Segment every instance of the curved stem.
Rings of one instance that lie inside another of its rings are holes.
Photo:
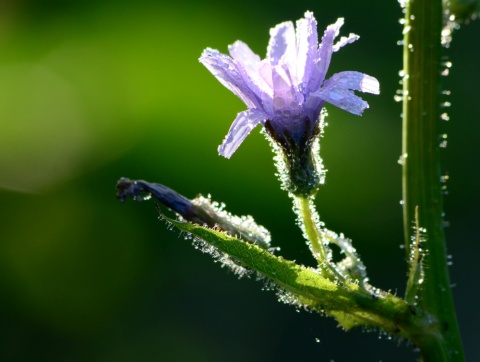
[[[422,287],[418,289],[418,306],[439,321],[436,327],[439,331],[424,337],[420,336],[416,341],[421,350],[424,361],[464,361],[460,336],[455,314],[448,273],[442,215],[442,198],[440,164],[439,132],[440,114],[440,79],[442,12],[442,0],[411,0],[403,2],[406,6],[404,36],[404,68],[403,117],[403,189],[405,238],[407,257],[410,253],[411,243],[415,236],[415,231],[411,226],[415,218],[415,209],[418,205],[418,223],[425,230],[427,253],[425,257],[425,281]]]
[[[299,217],[298,221],[306,239],[309,243],[310,250],[315,258],[322,273],[325,277],[333,281],[342,282],[343,284],[346,280],[345,276],[337,270],[335,266],[331,261],[331,251],[328,245],[329,239],[330,237],[327,230],[323,228],[314,204],[314,196],[291,195],[294,200],[294,206]]]

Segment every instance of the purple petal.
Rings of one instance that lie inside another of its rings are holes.
[[[339,41],[336,42],[333,46],[333,52],[337,52],[340,48],[348,44],[350,44],[359,39],[360,38],[358,35],[351,33],[350,33],[348,37],[341,37]]]
[[[230,158],[254,127],[263,121],[268,119],[268,115],[262,111],[255,109],[251,109],[239,113],[230,128],[229,131],[224,140],[218,149],[219,154],[227,158]]]
[[[344,71],[335,74],[326,81],[323,87],[327,87],[331,84],[335,84],[337,87],[341,87],[347,89],[355,90],[373,94],[380,94],[379,83],[377,79],[363,73],[352,71]]]
[[[290,112],[299,113],[299,101],[297,98],[297,93],[294,87],[290,76],[288,67],[284,65],[285,66],[277,66],[273,67],[272,71],[273,91],[273,107],[274,113],[278,116],[278,111],[282,111],[287,108]]]
[[[333,51],[333,42],[338,34],[340,29],[344,22],[344,18],[339,18],[335,24],[329,25],[325,31],[321,44],[318,50],[318,61],[317,65],[318,79],[314,80],[316,84],[312,87],[316,90],[322,83],[328,70],[330,64],[331,58]]]
[[[361,98],[353,94],[354,93],[345,89],[338,88],[326,89],[322,88],[321,90],[311,95],[317,97],[318,97],[329,103],[350,113],[357,115],[361,115],[364,110],[368,107],[368,103]]]
[[[270,38],[267,50],[267,58],[272,65],[277,65],[282,58],[286,64],[292,63],[295,64],[295,58],[296,54],[295,35],[294,27],[292,22],[286,22],[279,24],[274,28],[270,29]]]
[[[303,105],[304,113],[311,120],[317,120],[325,103],[325,101],[319,97],[315,97],[315,93],[312,93],[305,101]]]
[[[272,70],[272,65],[267,60],[263,60],[260,65],[258,71],[259,78],[268,86],[270,92],[269,92],[273,97],[273,91]]]
[[[350,71],[346,71],[335,74],[325,82],[320,90],[312,94],[312,96],[317,97],[338,107],[349,112],[360,116],[364,109],[368,108],[368,103],[361,98],[353,94],[352,90],[356,90],[375,94],[379,94],[379,83],[377,79],[359,72]]]
[[[247,73],[252,79],[256,77],[258,73],[258,65],[261,61],[260,57],[251,50],[248,45],[241,41],[237,41],[228,47],[231,56],[235,60],[245,69]]]
[[[248,45],[240,41],[236,41],[235,43],[229,46],[229,51],[234,60],[237,62],[240,67],[239,72],[246,84],[260,100],[268,112],[268,106],[271,102],[273,94],[273,87],[271,79],[271,64],[267,61],[261,61],[260,57],[251,50]],[[262,76],[266,72],[267,74],[266,78]],[[264,69],[266,65],[268,69]]]
[[[226,55],[222,54],[216,50],[208,48],[203,51],[199,61],[207,67],[214,76],[226,87],[241,99],[249,108],[253,108],[261,106],[261,104],[258,98],[250,88],[249,85],[241,75],[241,71],[233,59]]]
[[[361,98],[353,94],[348,88],[340,87],[334,83],[323,87],[318,91],[310,95],[313,97],[317,97],[335,106],[353,114],[357,115],[361,115],[364,109],[368,108],[368,103]]]
[[[308,87],[309,80],[314,70],[318,44],[317,23],[312,12],[305,12],[305,18],[297,21],[296,33],[297,47],[297,78],[299,83],[304,85],[302,87]]]

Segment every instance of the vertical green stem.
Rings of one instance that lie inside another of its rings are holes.
[[[327,259],[327,254],[323,244],[322,236],[316,221],[315,219],[314,210],[312,210],[312,202],[309,198],[302,196],[295,196],[296,207],[297,207],[300,220],[306,238],[310,241],[313,254],[319,263],[325,262]]]
[[[405,2],[404,55],[403,129],[403,188],[405,237],[407,256],[410,255],[411,240],[416,236],[412,224],[415,219],[415,209],[418,205],[418,220],[421,227],[426,229],[426,246],[428,251],[425,260],[425,282],[419,291],[418,306],[433,316],[438,321],[436,338],[415,338],[420,348],[424,361],[464,361],[460,336],[455,314],[448,273],[442,214],[442,200],[439,145],[440,101],[440,83],[442,11],[442,0],[411,0]]]

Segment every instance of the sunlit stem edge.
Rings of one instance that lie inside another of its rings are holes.
[[[410,225],[415,218],[415,207],[419,207],[419,224],[426,229],[426,246],[428,251],[426,257],[425,281],[419,296],[420,307],[432,315],[440,322],[436,324],[439,332],[424,336],[419,335],[416,341],[424,361],[464,361],[464,356],[450,286],[447,263],[442,214],[442,194],[440,180],[440,149],[438,145],[438,130],[440,119],[440,75],[442,15],[442,0],[432,0],[414,1],[405,1],[404,56],[404,69],[405,73],[403,95],[403,189],[405,238],[407,258],[410,252],[410,244],[414,231]]]

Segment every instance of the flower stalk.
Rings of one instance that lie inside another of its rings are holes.
[[[425,337],[419,336],[416,342],[421,352],[424,361],[464,361],[458,325],[456,319],[448,272],[442,214],[443,213],[439,139],[440,113],[440,105],[442,5],[442,0],[404,1],[405,6],[403,92],[403,139],[402,144],[404,220],[405,239],[407,258],[411,254],[417,230],[411,226],[413,221],[418,220],[418,225],[425,230],[425,246],[428,251],[425,256],[425,280],[422,287],[417,289],[417,306],[429,313],[437,320],[436,327],[438,331]],[[407,295],[411,296],[411,290],[407,290]],[[418,207],[417,219],[415,212]],[[413,268],[410,273],[416,272]]]
[[[343,274],[338,270],[336,265],[332,261],[332,253],[328,243],[335,243],[335,238],[336,234],[324,228],[319,218],[314,202],[314,196],[302,196],[290,194],[294,201],[294,208],[298,216],[298,223],[302,230],[306,239],[311,252],[318,264],[319,269],[323,277],[337,283],[344,284],[347,280],[347,275]],[[360,286],[363,287],[362,282],[358,280]]]
[[[318,225],[318,222],[312,199],[301,196],[294,196],[294,201],[299,217],[299,223],[302,228],[306,238],[310,241],[311,245],[312,253],[315,257],[318,263],[321,264],[327,261],[328,259],[326,248],[323,242],[322,233]]]

